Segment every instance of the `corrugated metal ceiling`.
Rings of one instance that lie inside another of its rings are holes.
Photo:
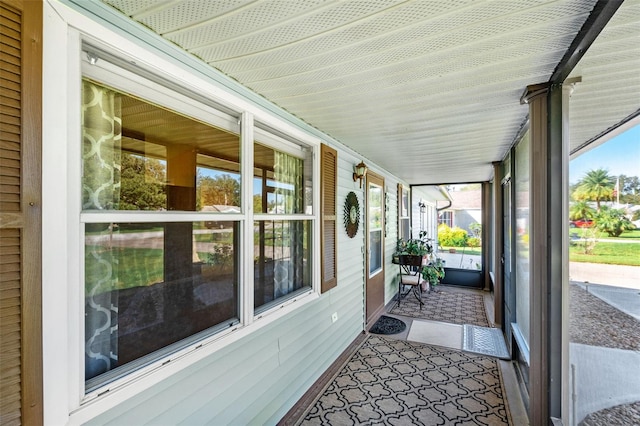
[[[103,0],[110,5],[174,43],[313,126],[412,184],[482,181],[491,178],[493,162],[503,158],[526,119],[528,107],[519,103],[526,85],[547,82],[594,7],[595,0],[430,0],[370,0],[350,1],[312,0],[233,0],[203,1]],[[583,78],[574,91],[571,109],[573,149],[637,112],[640,107],[640,0],[626,0],[573,73]]]

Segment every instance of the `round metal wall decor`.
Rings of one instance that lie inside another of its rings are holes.
[[[347,193],[344,206],[344,222],[347,235],[351,238],[355,236],[358,230],[359,225],[360,211],[358,199],[354,192]]]

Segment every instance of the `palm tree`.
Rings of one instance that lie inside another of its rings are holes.
[[[597,210],[600,211],[600,201],[612,198],[615,183],[615,179],[609,175],[607,170],[599,168],[601,169],[591,170],[587,172],[579,184],[577,190],[577,198],[582,199],[587,199],[596,201]]]
[[[587,201],[582,200],[574,202],[570,205],[569,214],[569,218],[573,221],[577,220],[581,220],[585,221],[593,219],[596,213],[594,209],[589,205]]]

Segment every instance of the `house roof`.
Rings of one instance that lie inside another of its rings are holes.
[[[639,116],[640,70],[640,1],[550,0],[491,1],[487,0],[426,1],[416,0],[336,1],[321,0],[287,1],[265,0],[195,1],[189,0],[157,1],[103,0],[101,15],[119,13],[182,49],[283,109],[282,113],[318,130],[410,184],[451,183],[490,180],[493,162],[503,159],[526,122],[529,106],[519,103],[526,86],[561,79],[577,64],[570,76],[576,83],[571,100],[571,151],[577,153],[621,125],[636,124]],[[95,4],[78,0],[61,0],[81,8],[96,8]]]
[[[478,210],[482,208],[482,195],[480,190],[467,190],[463,191],[455,191],[449,192],[453,200],[451,205],[447,210]]]

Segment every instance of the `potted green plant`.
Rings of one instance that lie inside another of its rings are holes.
[[[421,270],[423,279],[433,288],[438,284],[440,280],[444,278],[445,274],[444,266],[444,262],[440,258],[432,257],[427,264],[423,265]]]
[[[413,238],[406,240],[398,239],[395,252],[393,256],[395,260],[401,255],[415,255],[423,257],[432,254],[433,250],[433,247],[431,243],[431,238],[428,238],[426,231],[420,231],[418,238]]]
[[[422,290],[427,291],[430,280],[427,277],[435,270],[436,274],[444,276],[444,268],[433,268],[427,261],[433,254],[433,250],[432,239],[428,237],[426,231],[421,231],[417,238],[412,238],[407,240],[399,239],[396,245],[396,249],[393,255],[393,263],[404,265],[409,265],[417,271],[419,271],[425,280],[422,284]]]

